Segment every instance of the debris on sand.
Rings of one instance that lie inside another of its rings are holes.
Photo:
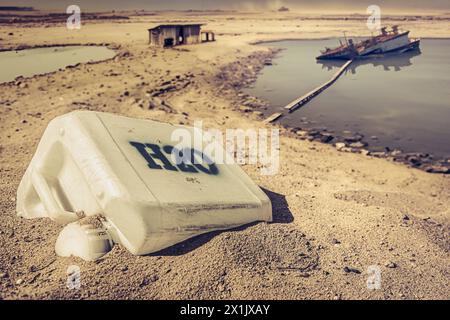
[[[392,269],[397,267],[397,264],[391,261],[388,262],[384,265],[388,268],[391,268]]]
[[[343,269],[345,273],[350,273],[361,274],[361,271],[355,268],[350,267],[346,266]]]
[[[155,97],[171,92],[178,91],[183,89],[190,85],[194,76],[191,72],[183,75],[177,75],[173,78],[169,80],[166,80],[161,83],[157,85],[153,88],[146,91],[150,96]]]

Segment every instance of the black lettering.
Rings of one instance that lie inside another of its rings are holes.
[[[193,149],[190,150],[191,154],[191,161],[196,168],[201,171],[207,174],[213,175],[217,175],[219,171],[215,163],[200,151]],[[208,163],[208,165],[209,169],[205,167],[196,161],[195,160],[195,156],[198,155],[204,162]]]
[[[141,155],[147,162],[149,167],[152,169],[162,169],[162,167],[158,165],[148,153],[144,144],[137,142],[130,142],[131,145],[137,149],[137,150]]]
[[[182,171],[184,172],[199,173],[193,165],[186,164],[184,160],[184,150],[182,151],[169,145],[167,145],[163,147],[164,152],[168,154],[173,155],[176,157],[176,166]]]
[[[173,166],[160,150],[159,146],[154,144],[144,144],[137,142],[130,142],[131,145],[136,148],[141,155],[147,162],[149,168],[154,169],[164,169],[168,170],[177,171],[177,168]],[[155,159],[159,160],[164,164],[161,166],[157,163],[156,163]],[[147,148],[150,148],[152,150],[152,154],[148,152]]]
[[[172,165],[172,164],[165,156],[161,151],[159,146],[155,144],[146,144],[146,148],[147,147],[152,150],[153,153],[149,153],[148,155],[152,158],[156,158],[156,159],[160,160],[163,164],[163,168],[167,170],[176,171],[178,171],[176,167]],[[154,160],[152,159],[153,161],[154,163]]]
[[[200,151],[189,148],[185,148],[181,150],[169,145],[167,145],[161,148],[159,145],[149,143],[145,144],[137,142],[132,141],[128,142],[134,147],[147,162],[150,169],[163,169],[174,171],[178,171],[178,169],[183,172],[198,173],[199,171],[211,175],[217,175],[219,172],[217,165],[208,157]],[[170,156],[174,155],[176,159],[176,166],[174,166],[168,158],[164,155],[162,151]],[[185,161],[185,155],[189,156],[189,161]],[[201,164],[202,162],[206,162],[208,166],[207,167]],[[196,161],[197,158],[201,161]],[[151,152],[148,152],[150,148]]]

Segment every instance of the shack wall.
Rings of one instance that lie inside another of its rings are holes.
[[[162,38],[165,39],[173,39],[173,44],[175,45],[179,44],[179,28],[177,27],[166,27],[161,29],[162,33]],[[164,45],[164,41],[162,41],[162,45]]]
[[[200,26],[185,26],[187,27],[183,27],[183,34],[185,39],[185,43],[188,44],[196,44],[201,42],[200,35]]]
[[[188,44],[196,44],[201,42],[201,37],[200,33],[201,27],[199,26],[163,26],[157,29],[149,30],[149,41],[150,45],[159,46],[164,46],[167,39],[173,39],[173,45]]]
[[[159,46],[160,44],[160,32],[157,30],[153,30],[149,31],[149,41],[150,45]]]

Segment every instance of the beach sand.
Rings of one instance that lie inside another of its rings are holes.
[[[0,222],[0,298],[7,299],[361,299],[450,299],[450,176],[431,174],[390,161],[357,154],[340,152],[329,145],[301,140],[288,130],[280,127],[280,172],[273,176],[261,175],[258,166],[244,165],[243,169],[269,196],[273,205],[274,223],[257,223],[234,230],[202,235],[150,256],[134,256],[118,245],[98,262],[85,262],[75,258],[60,258],[54,254],[54,244],[61,227],[48,219],[27,220],[16,217],[15,208],[16,190],[24,172],[49,121],[59,115],[79,109],[111,112],[132,117],[191,125],[197,120],[202,120],[205,128],[271,128],[262,122],[257,110],[244,110],[239,91],[274,54],[268,47],[251,45],[260,41],[341,36],[344,29],[351,35],[367,35],[365,19],[336,19],[302,16],[291,13],[170,13],[147,16],[130,16],[129,20],[86,22],[80,30],[68,31],[63,24],[39,23],[0,25],[0,39],[3,48],[60,44],[108,43],[118,49],[118,57],[105,62],[89,64],[0,86],[0,175],[1,179]],[[150,25],[165,21],[178,22],[196,21],[208,23],[206,28],[216,31],[216,42],[166,49],[149,48],[147,29]],[[397,21],[415,37],[450,37],[449,19],[411,19]],[[147,92],[159,87],[169,79],[178,88],[159,97],[168,103],[150,107]],[[72,264],[80,267],[82,288],[75,290],[66,288],[67,270]],[[381,271],[381,288],[373,291],[366,288],[370,270]]]

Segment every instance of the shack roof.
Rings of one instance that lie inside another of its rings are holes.
[[[152,30],[160,28],[171,27],[180,27],[197,26],[201,26],[205,24],[203,23],[168,23],[166,24],[161,24],[155,25],[148,29],[149,31]]]

